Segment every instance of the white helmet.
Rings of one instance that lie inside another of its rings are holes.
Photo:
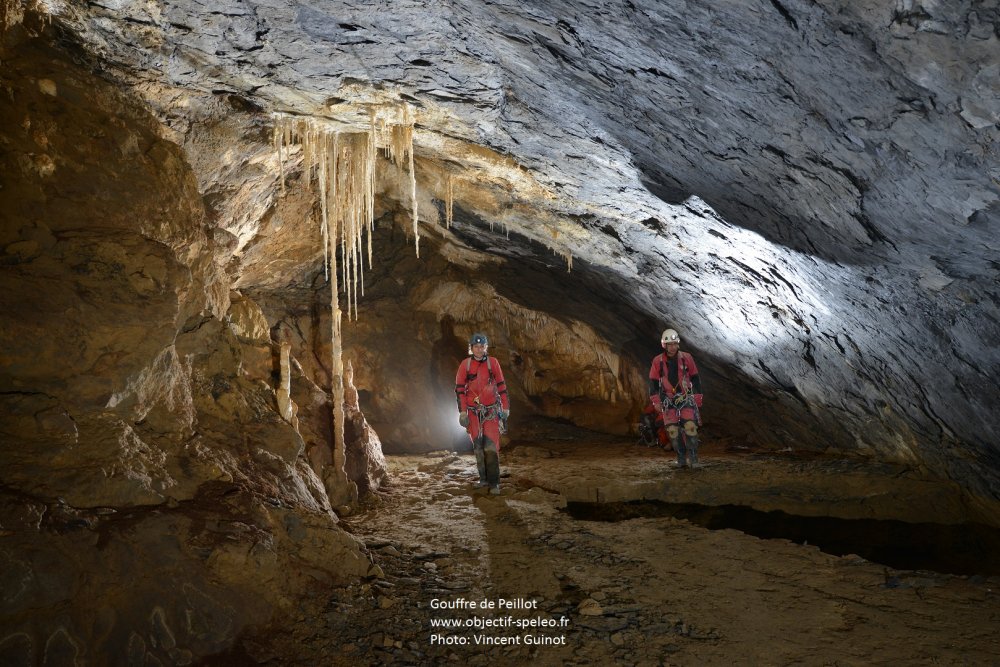
[[[661,337],[661,344],[665,346],[666,345],[672,343],[680,344],[680,338],[678,334],[675,330],[667,328],[669,329],[664,330]]]

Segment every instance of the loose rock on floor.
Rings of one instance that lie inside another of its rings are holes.
[[[393,482],[365,511],[343,521],[367,546],[378,576],[350,588],[317,594],[290,628],[245,639],[240,648],[244,656],[265,664],[534,665],[927,664],[991,664],[1000,653],[995,630],[1000,619],[997,578],[894,570],[855,556],[838,557],[787,540],[762,540],[733,530],[711,531],[672,518],[640,518],[615,523],[573,520],[564,510],[566,498],[529,481],[544,469],[553,477],[574,475],[583,485],[605,477],[624,462],[660,476],[667,485],[676,474],[667,454],[626,444],[560,443],[505,448],[503,494],[494,498],[472,488],[476,468],[471,454],[440,453],[388,458]],[[708,458],[699,482],[707,486],[738,462]],[[776,460],[769,463],[776,477],[802,463]],[[518,628],[518,622],[552,625]]]

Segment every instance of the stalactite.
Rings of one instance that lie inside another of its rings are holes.
[[[379,148],[384,146],[387,156],[399,168],[406,159],[410,174],[410,195],[417,256],[419,255],[418,217],[413,148],[413,117],[408,104],[388,108],[398,122],[387,123],[380,110],[370,110],[368,132],[341,134],[324,120],[275,114],[274,143],[278,156],[281,191],[285,192],[285,161],[290,160],[293,144],[301,145],[301,170],[305,187],[311,190],[316,180],[320,207],[320,227],[324,256],[324,274],[331,287],[331,387],[334,423],[333,468],[340,501],[349,500],[351,485],[345,474],[344,411],[344,365],[342,347],[342,322],[344,314],[340,306],[340,294],[343,290],[348,321],[359,317],[359,295],[364,289],[364,232],[368,233],[367,257],[369,269],[373,263],[373,248],[376,160]]]
[[[283,196],[286,191],[285,186],[284,163],[285,128],[277,122],[274,127],[273,138],[278,157],[280,192]]]
[[[370,113],[370,129],[368,145],[368,155],[366,164],[370,167],[368,177],[368,198],[366,227],[368,227],[368,245],[367,249],[368,259],[368,268],[372,269],[373,255],[374,209],[375,193],[375,175],[377,146],[376,117],[374,110]],[[364,275],[362,271],[362,296],[364,293]]]
[[[323,257],[324,279],[329,281],[328,268],[328,236],[329,238],[328,201],[329,184],[328,169],[329,157],[326,149],[328,148],[328,134],[323,134],[324,149],[321,153],[321,162],[319,174],[321,212],[322,217],[321,222],[321,232],[323,247]]]
[[[387,146],[387,155],[394,164],[401,167],[403,160],[407,160],[410,178],[410,192],[412,211],[412,227],[417,258],[419,255],[419,248],[418,205],[416,190],[413,143],[414,119],[408,103],[403,103],[401,109],[402,122],[391,127],[391,140]]]
[[[454,181],[453,176],[449,174],[447,182],[446,201],[446,228],[450,229],[453,218],[454,186]]]
[[[409,128],[409,166],[411,186],[412,214],[416,256],[419,258],[419,239],[418,216],[418,203],[416,191],[416,184],[414,162],[414,156],[412,144],[413,123],[408,104],[404,104],[404,116],[406,124]]]

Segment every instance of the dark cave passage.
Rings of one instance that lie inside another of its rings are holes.
[[[793,515],[782,511],[759,511],[746,506],[728,505],[714,507],[694,504],[653,501],[634,501],[619,503],[597,503],[569,502],[565,511],[574,518],[581,520],[615,522],[638,518],[670,517],[685,520],[710,530],[734,529],[764,539],[782,539],[815,546],[824,552],[838,556],[855,554],[867,560],[897,569],[926,570],[947,574],[987,576],[1000,574],[1000,530],[976,522],[951,525],[932,523],[911,523],[895,520],[847,519]],[[887,578],[886,587],[897,585],[893,578]]]

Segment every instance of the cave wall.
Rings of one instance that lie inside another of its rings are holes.
[[[364,269],[365,293],[358,301],[359,317],[344,323],[345,358],[352,362],[365,413],[388,453],[468,446],[456,424],[453,376],[473,330],[486,329],[495,337],[492,351],[508,369],[516,415],[558,417],[600,431],[623,434],[633,431],[645,394],[644,382],[650,339],[636,346],[637,338],[658,337],[660,323],[620,304],[616,289],[604,284],[607,273],[588,279],[566,270],[565,258],[536,242],[511,236],[476,213],[457,211],[454,230],[445,227],[445,201],[440,198],[451,170],[443,161],[422,158],[416,170],[422,225],[421,255],[417,258],[410,220],[408,174],[381,155],[376,165],[377,215],[373,244],[374,264]],[[306,382],[330,391],[330,294],[322,266],[323,258],[316,182],[304,173],[296,146],[282,168],[271,142],[271,121],[243,99],[227,93],[210,95],[144,83],[142,92],[171,137],[184,146],[207,204],[211,236],[236,289],[261,306],[273,337],[287,336]],[[511,204],[490,186],[464,184],[460,189],[462,205],[496,215]],[[307,437],[307,448],[319,452],[319,438]],[[320,412],[315,433],[329,431]],[[641,320],[648,331],[636,332],[633,321]]]
[[[463,263],[453,261],[458,237],[443,228],[433,229],[423,238],[420,259],[391,211],[379,220],[374,237],[375,265],[366,274],[367,291],[359,300],[358,317],[344,323],[344,355],[352,362],[357,386],[363,389],[364,413],[379,435],[386,453],[413,452],[470,447],[462,429],[458,426],[454,379],[459,363],[467,357],[468,338],[475,331],[485,331],[491,339],[490,353],[501,362],[512,403],[511,437],[527,435],[523,428],[533,415],[563,420],[598,431],[624,435],[632,433],[644,400],[648,359],[638,359],[629,348],[636,333],[618,319],[624,312],[608,313],[606,329],[588,311],[595,306],[580,307],[577,276],[567,276],[564,267],[539,266],[536,259],[490,259],[470,253]],[[303,284],[276,290],[258,288],[248,291],[263,308],[270,322],[288,333],[305,372],[323,387],[329,384],[329,288],[320,273],[308,273]],[[588,291],[584,299],[592,302],[599,295]],[[498,232],[493,241],[507,242]],[[579,319],[585,313],[591,324]]]
[[[34,20],[75,36],[150,107],[173,142],[183,146],[208,206],[207,233],[237,288],[287,285],[311,240],[302,230],[314,203],[292,166],[288,191],[279,198],[277,158],[269,146],[272,111],[323,119],[346,132],[362,131],[373,107],[409,103],[416,115],[418,200],[425,213],[443,198],[444,175],[456,178],[458,204],[474,219],[513,233],[514,243],[488,245],[458,231],[462,247],[523,257],[547,251],[608,278],[648,337],[673,324],[706,362],[730,432],[741,430],[766,446],[829,450],[920,465],[992,499],[998,496],[997,351],[996,267],[990,230],[996,219],[997,94],[990,75],[998,65],[995,2],[817,4],[805,2],[592,4],[584,11],[556,0],[531,6],[500,2],[449,7],[419,3],[379,13],[366,3],[334,10],[326,5],[231,2],[226,12],[206,13],[196,4],[178,0],[161,5],[35,7]],[[384,192],[405,210],[408,195],[399,181]],[[647,353],[630,352],[639,367]],[[629,339],[605,338],[614,347]]]
[[[995,1],[812,4],[805,0],[738,2],[630,3],[501,2],[442,5],[418,2],[378,12],[372,2],[333,8],[324,3],[229,2],[225,12],[205,13],[195,2],[61,8],[56,19],[112,63],[186,143],[201,129],[189,100],[217,96],[235,113],[258,114],[259,142],[232,174],[196,169],[203,191],[217,193],[212,202],[248,286],[270,280],[254,264],[278,275],[297,263],[253,238],[275,237],[310,204],[298,194],[271,200],[278,170],[267,154],[267,114],[278,111],[327,120],[348,131],[363,131],[372,106],[408,102],[415,112],[420,206],[443,195],[439,177],[426,177],[428,164],[463,177],[457,198],[470,214],[520,234],[519,253],[546,249],[614,276],[631,310],[654,322],[646,336],[673,324],[705,361],[726,423],[766,446],[830,450],[927,467],[988,499],[1000,496],[996,378],[999,374],[996,247],[990,235],[997,222],[997,10]],[[253,205],[227,209],[225,194],[254,189]]]
[[[6,29],[0,43],[0,128],[0,309],[4,314],[0,337],[0,569],[1,663],[6,664],[72,664],[116,656],[138,663],[184,664],[225,649],[244,628],[269,622],[320,583],[345,583],[367,574],[370,563],[361,545],[339,528],[322,479],[305,457],[303,435],[278,414],[272,379],[273,346],[268,329],[256,326],[249,309],[231,306],[230,282],[206,228],[206,210],[193,172],[180,146],[164,138],[165,130],[136,97],[103,79],[89,57],[70,42],[55,40],[49,26],[28,23]]]

